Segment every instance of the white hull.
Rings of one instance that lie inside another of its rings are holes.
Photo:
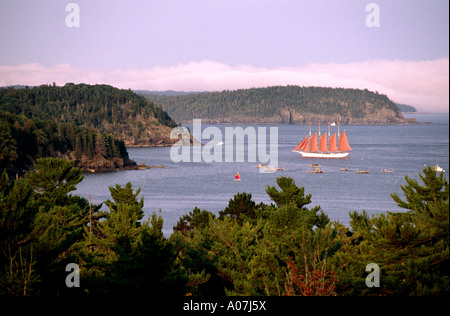
[[[341,158],[345,158],[350,154],[347,152],[327,153],[313,152],[302,152],[301,150],[300,154],[301,154],[303,158],[332,158],[337,159]]]

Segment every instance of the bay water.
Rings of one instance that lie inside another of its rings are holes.
[[[141,188],[140,196],[144,196],[144,211],[146,218],[154,212],[160,213],[164,220],[163,232],[167,236],[171,235],[173,227],[181,217],[197,207],[217,214],[226,207],[229,201],[238,192],[251,193],[254,201],[270,204],[270,199],[265,191],[267,186],[276,186],[276,177],[287,176],[293,178],[297,185],[305,188],[305,194],[312,194],[312,202],[309,207],[319,205],[332,221],[338,221],[348,226],[349,212],[365,210],[368,214],[402,211],[391,198],[391,194],[395,192],[404,197],[400,186],[405,184],[405,176],[417,178],[420,182],[419,174],[426,165],[438,165],[446,170],[444,174],[448,180],[449,164],[449,114],[405,114],[405,117],[414,117],[419,122],[432,122],[432,124],[392,125],[374,125],[340,126],[341,132],[345,129],[352,151],[347,159],[306,159],[291,150],[309,133],[309,125],[258,125],[267,127],[267,135],[270,127],[278,127],[278,168],[285,168],[272,173],[261,173],[257,166],[260,162],[248,161],[247,150],[244,162],[194,162],[173,162],[170,155],[170,147],[152,148],[128,148],[130,158],[140,164],[165,167],[148,169],[86,175],[74,193],[89,198],[95,203],[100,203],[110,198],[109,187],[118,184],[123,186],[128,182],[132,182],[134,190]],[[324,173],[308,173],[311,164],[319,164]],[[205,125],[201,127],[217,126],[225,136],[225,128],[230,125]],[[356,174],[356,170],[369,170],[369,174]],[[233,180],[238,171],[241,177],[240,183]],[[311,125],[312,133],[318,132],[318,125]],[[393,173],[383,173],[380,169],[391,169]],[[326,132],[327,126],[321,125],[322,133]],[[331,133],[337,132],[337,127],[332,127]],[[340,168],[347,168],[354,171],[341,171]],[[248,126],[238,125],[244,128]]]

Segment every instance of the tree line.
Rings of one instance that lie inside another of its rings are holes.
[[[145,220],[143,211],[144,201],[139,189],[135,190],[130,183],[110,187],[111,198],[100,204],[94,204],[85,198],[71,194],[83,178],[80,170],[67,160],[54,158],[37,159],[34,169],[19,179],[10,179],[4,171],[0,178],[0,291],[2,295],[102,295],[119,294],[220,296],[225,295],[328,295],[449,295],[449,188],[447,180],[428,165],[420,175],[422,182],[405,176],[405,184],[401,186],[405,196],[404,201],[396,193],[391,196],[406,211],[370,216],[363,211],[350,213],[350,227],[331,221],[319,205],[311,207],[311,195],[289,177],[277,177],[277,186],[267,186],[266,191],[272,204],[255,203],[249,193],[237,193],[229,202],[226,208],[217,214],[197,208],[180,218],[169,238],[162,234],[163,218],[155,212]],[[371,262],[380,266],[380,287],[368,288],[365,282],[367,275],[365,268]],[[70,263],[76,263],[80,269],[80,287],[66,287],[65,280],[68,273],[64,268]]]

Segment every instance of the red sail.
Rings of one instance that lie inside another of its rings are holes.
[[[319,151],[318,147],[317,134],[316,132],[311,138],[310,143],[310,150],[308,151],[312,152],[316,152]]]
[[[309,150],[310,140],[308,136],[307,139],[307,140],[303,150],[305,152],[309,152]]]
[[[327,152],[328,151],[327,142],[327,134],[323,134],[320,138],[319,143],[319,151],[323,152]]]
[[[336,137],[336,134],[334,134],[330,137],[329,142],[329,151],[331,152],[335,152],[339,151],[337,149]]]
[[[306,137],[291,151],[300,151],[304,149],[307,145],[307,143],[308,137]]]
[[[350,151],[352,150],[349,144],[348,143],[345,131],[345,129],[341,135],[340,134],[339,141],[339,151],[342,152],[346,151]]]

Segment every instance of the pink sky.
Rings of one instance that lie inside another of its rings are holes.
[[[449,112],[449,0],[376,0],[379,25],[374,27],[366,24],[372,12],[366,6],[373,1],[353,0],[153,0],[112,1],[108,0],[75,0],[71,1],[51,0],[0,0],[0,85],[29,85],[77,83],[108,84],[125,89],[205,91],[286,85],[321,86],[367,89],[388,95],[395,102],[411,105],[424,112]],[[78,25],[68,25],[66,20],[76,12],[66,8],[69,2],[76,4]]]
[[[124,89],[161,91],[165,90],[188,91],[213,91],[230,90],[281,85],[319,86],[367,89],[385,94],[395,102],[415,106],[419,111],[445,113],[449,113],[449,58],[442,58],[437,60],[423,61],[379,60],[342,64],[335,63],[313,64],[302,67],[281,67],[267,68],[244,65],[234,66],[207,60],[166,67],[156,67],[145,69],[92,70],[75,68],[67,64],[59,64],[52,67],[45,67],[38,63],[24,64],[16,66],[0,66],[0,86],[19,84],[26,85],[55,84],[62,85],[68,82],[95,84],[108,84]]]

